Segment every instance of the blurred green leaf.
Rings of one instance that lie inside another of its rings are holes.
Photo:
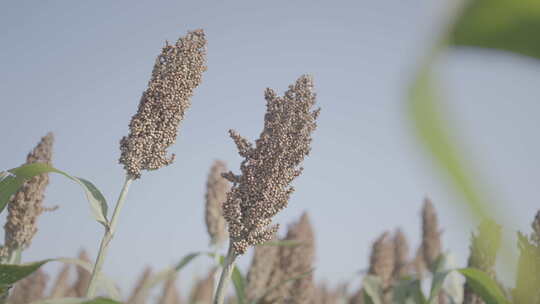
[[[447,173],[456,189],[463,194],[474,216],[480,218],[484,217],[487,214],[484,201],[478,191],[479,186],[474,182],[475,178],[468,165],[464,165],[465,161],[462,158],[462,154],[458,149],[458,145],[453,141],[445,122],[442,117],[439,103],[436,102],[438,98],[433,82],[434,77],[430,67],[425,67],[420,73],[411,88],[410,95],[410,114],[415,125],[416,131],[430,153],[435,159],[438,165]]]
[[[413,278],[404,278],[398,282],[396,286],[394,286],[393,291],[393,297],[394,303],[399,304],[423,304],[428,303],[421,289],[421,284],[420,280]]]
[[[69,297],[67,298],[45,299],[32,302],[29,304],[79,304],[89,300],[86,298],[79,298]]]
[[[83,302],[81,303],[84,304],[122,304],[122,303],[111,299],[102,297],[99,297],[97,298]]]
[[[473,268],[463,268],[458,270],[461,274],[465,276],[469,285],[477,295],[481,297],[483,301],[487,304],[510,304],[510,303],[497,283],[487,274],[477,269]]]
[[[246,282],[245,278],[237,266],[235,265],[233,269],[232,276],[231,276],[236,293],[237,297],[238,304],[242,304],[246,303],[246,295],[245,290]]]
[[[31,274],[37,270],[44,264],[50,261],[50,259],[36,262],[21,264],[0,264],[0,285],[11,285],[20,280],[26,277]]]
[[[430,304],[434,304],[438,303],[438,299],[439,293],[443,285],[444,281],[448,275],[451,271],[443,271],[441,272],[436,272],[433,276],[428,303]]]
[[[368,275],[364,277],[362,285],[364,290],[364,299],[367,303],[380,304],[384,303],[382,298],[383,294],[380,278],[372,275]]]
[[[536,0],[472,0],[467,3],[462,13],[458,18],[450,34],[450,43],[454,45],[463,46],[471,46],[495,49],[507,51],[540,59],[540,39],[536,38],[540,30],[540,1]]]
[[[114,300],[102,297],[100,297],[90,300],[86,298],[64,298],[50,299],[40,300],[30,303],[33,304],[122,304],[122,303]]]
[[[186,266],[194,259],[203,253],[199,252],[196,252],[194,253],[188,254],[182,258],[178,264],[174,267],[175,271],[179,271]]]
[[[161,271],[155,275],[142,286],[141,288],[144,292],[148,291],[160,283],[165,281],[170,277],[175,275],[192,261],[197,257],[205,253],[201,252],[196,252],[185,255],[175,266]]]
[[[12,195],[16,193],[26,180],[40,174],[53,172],[63,175],[79,184],[83,189],[90,204],[94,218],[106,227],[108,227],[107,214],[108,209],[106,200],[100,191],[90,182],[82,178],[75,177],[55,168],[43,163],[32,163],[15,168],[7,171],[11,173],[0,181],[0,212],[2,212]]]

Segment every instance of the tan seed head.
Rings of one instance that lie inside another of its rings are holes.
[[[27,304],[44,298],[48,280],[48,275],[41,269],[39,269],[29,276],[16,283],[10,296],[7,303],[14,304]]]
[[[212,269],[207,275],[207,276],[197,281],[192,290],[190,297],[191,300],[190,303],[197,304],[202,304],[211,303],[212,301],[214,289],[214,283],[215,269]]]
[[[128,136],[121,139],[120,144],[121,155],[119,161],[124,167],[130,177],[135,178],[140,178],[141,170],[155,170],[173,163],[174,155],[168,157],[166,149],[176,141],[178,127],[191,103],[190,99],[194,90],[201,82],[203,73],[207,68],[205,64],[206,60],[206,39],[203,30],[189,31],[185,37],[181,37],[174,45],[166,44],[163,48],[161,54],[157,57],[147,89],[142,95],[137,112],[132,118],[129,127],[130,131]]]
[[[5,244],[1,254],[7,256],[16,249],[25,249],[31,244],[31,240],[37,232],[37,220],[39,216],[45,209],[42,204],[44,199],[44,192],[49,182],[49,178],[48,174],[40,174],[25,182],[21,189],[12,196],[8,204],[8,210],[7,221],[4,227],[5,233]],[[51,164],[52,156],[52,149],[54,138],[53,133],[48,133],[27,156],[26,164],[36,163],[37,162]]]
[[[210,237],[210,244],[213,246],[220,247],[228,236],[226,228],[226,222],[223,216],[223,210],[222,205],[226,199],[227,193],[230,189],[230,185],[226,179],[221,176],[227,171],[225,163],[218,160],[212,165],[207,182],[207,186],[205,212],[205,220],[208,233]]]
[[[430,199],[426,198],[424,201],[422,212],[422,242],[423,256],[426,266],[430,269],[437,259],[442,252],[441,245],[441,241],[437,215],[433,204]]]
[[[401,229],[397,229],[394,235],[395,258],[394,279],[398,280],[408,274],[409,252],[409,247],[407,239],[405,235]]]
[[[369,274],[379,277],[382,283],[383,289],[385,289],[391,286],[393,280],[392,276],[395,265],[395,247],[394,242],[390,236],[389,232],[385,232],[373,243],[370,258]]]
[[[244,254],[249,247],[266,242],[272,238],[278,227],[271,225],[273,217],[287,206],[290,194],[295,190],[289,185],[293,179],[299,175],[302,170],[299,166],[310,151],[311,134],[316,128],[316,119],[320,110],[312,110],[315,103],[315,96],[311,77],[303,75],[290,87],[283,97],[278,97],[273,90],[267,89],[265,93],[267,104],[267,109],[264,120],[264,128],[254,145],[234,131],[230,130],[230,135],[235,142],[240,154],[244,159],[240,167],[241,175],[236,175],[230,172],[223,176],[234,184],[223,206],[225,218],[228,224],[231,245],[236,255]]]

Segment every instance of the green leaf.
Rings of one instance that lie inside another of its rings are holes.
[[[450,34],[450,43],[454,45],[463,46],[470,46],[495,49],[507,51],[540,59],[540,40],[535,38],[540,31],[540,1],[536,0],[472,0],[467,3],[462,13],[457,20]]]
[[[462,269],[458,269],[459,272],[466,277],[468,283],[476,294],[482,298],[486,304],[511,304],[506,298],[504,294],[497,283],[487,274],[477,269],[473,268],[464,268]]]
[[[45,173],[58,173],[68,178],[82,186],[88,201],[89,201],[95,221],[96,220],[107,228],[108,227],[107,214],[108,207],[106,200],[102,194],[92,183],[85,179],[72,176],[62,171],[43,163],[32,163],[9,170],[10,175],[3,178],[0,182],[0,212],[2,212],[12,195],[16,193],[25,181],[37,175]]]
[[[362,286],[364,290],[364,296],[365,300],[369,303],[378,304],[383,304],[382,298],[383,294],[381,280],[377,277],[372,275],[368,275],[364,277]]]
[[[393,298],[395,303],[400,304],[423,304],[428,303],[421,289],[421,283],[418,279],[410,278],[405,278],[401,280],[397,284],[393,289]]]
[[[199,252],[196,252],[187,255],[182,258],[181,260],[174,268],[176,272],[180,271],[183,268],[188,264],[194,259],[203,253]]]
[[[111,299],[102,297],[100,297],[87,301],[81,303],[83,304],[122,304],[122,303]]]
[[[430,153],[435,159],[438,165],[447,173],[456,189],[463,194],[472,213],[475,217],[482,218],[489,213],[486,207],[485,200],[477,189],[480,188],[475,181],[475,176],[462,156],[463,154],[459,151],[458,146],[453,140],[446,123],[443,119],[441,109],[433,82],[434,76],[430,68],[426,67],[418,76],[411,88],[410,95],[410,114],[415,125],[417,133]]]
[[[90,300],[86,298],[64,298],[50,299],[40,300],[30,303],[33,304],[122,304],[122,303],[114,300],[102,297],[100,297]]]
[[[237,266],[234,266],[233,271],[231,277],[236,292],[238,304],[242,304],[246,303],[246,295],[245,291],[246,281],[240,270],[239,270]]]
[[[40,268],[44,264],[50,261],[50,259],[36,262],[21,264],[0,264],[0,285],[4,286],[8,286],[13,284],[18,281],[28,276]]]
[[[67,298],[47,299],[35,301],[30,303],[31,304],[79,304],[89,300],[86,298],[79,298],[69,297]]]
[[[121,300],[121,295],[115,283],[111,279],[107,277],[101,272],[97,280],[98,281],[98,285],[106,289],[108,294],[112,299],[117,300]],[[76,265],[82,268],[89,273],[92,273],[94,264],[80,259],[70,258],[56,258],[54,260],[59,262]]]
[[[438,296],[441,289],[446,278],[451,271],[443,271],[441,272],[436,272],[433,277],[430,291],[430,295],[428,301],[429,304],[434,304],[438,303]]]
[[[155,275],[149,280],[141,287],[141,293],[147,292],[154,287],[160,283],[165,281],[171,277],[175,275],[197,257],[204,253],[202,252],[197,252],[188,254],[181,259],[174,267],[171,267],[161,271]]]

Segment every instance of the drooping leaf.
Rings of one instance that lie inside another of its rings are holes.
[[[461,274],[465,276],[469,285],[477,295],[481,297],[483,301],[487,304],[510,304],[510,303],[497,283],[487,274],[477,269],[473,268],[463,268],[458,270]]]
[[[7,171],[11,174],[3,178],[0,182],[0,212],[2,212],[12,195],[16,193],[24,183],[27,180],[37,175],[45,173],[58,173],[76,182],[82,187],[89,202],[95,220],[107,227],[108,226],[107,215],[107,211],[108,209],[106,200],[102,194],[92,183],[85,179],[72,176],[62,171],[52,167],[44,163],[32,163],[9,170]]]
[[[44,264],[50,261],[50,259],[36,262],[21,264],[0,264],[0,285],[5,286],[11,285],[20,280],[28,276],[40,268]]]
[[[159,284],[165,281],[171,277],[175,275],[192,261],[197,257],[205,253],[202,252],[195,252],[186,255],[174,266],[161,271],[156,274],[149,279],[141,288],[142,289],[141,293],[147,292]]]
[[[470,0],[466,5],[450,33],[450,43],[459,46],[470,46],[494,49],[507,51],[540,59],[540,40],[535,38],[540,31],[540,1],[534,0]]]
[[[454,187],[466,198],[466,202],[470,210],[475,217],[481,218],[488,214],[484,199],[478,190],[480,187],[475,181],[475,175],[470,169],[470,165],[465,163],[461,152],[449,133],[449,129],[441,114],[441,109],[433,82],[435,77],[428,66],[418,76],[411,88],[410,95],[410,114],[414,123],[417,133],[430,153],[434,158],[439,166],[447,173]]]

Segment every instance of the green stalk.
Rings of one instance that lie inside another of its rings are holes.
[[[91,298],[95,296],[96,291],[97,287],[97,280],[100,274],[107,252],[110,243],[113,237],[116,230],[117,221],[121,210],[124,204],[130,185],[133,180],[129,175],[127,175],[114,210],[112,217],[101,241],[98,254],[96,259],[87,291],[86,296],[87,298]]]
[[[224,303],[227,287],[231,278],[232,272],[234,267],[234,263],[237,256],[234,252],[232,246],[230,246],[226,257],[225,258],[223,267],[219,282],[216,290],[213,302],[215,304],[222,304]]]

